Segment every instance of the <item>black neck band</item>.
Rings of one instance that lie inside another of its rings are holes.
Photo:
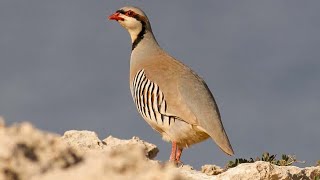
[[[132,44],[132,51],[133,51],[144,37],[144,36],[146,32],[146,23],[144,21],[137,19],[142,25],[142,26],[141,30],[137,36],[137,37]]]

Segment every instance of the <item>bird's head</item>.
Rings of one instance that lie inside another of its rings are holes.
[[[109,20],[114,20],[121,24],[128,31],[131,37],[132,41],[132,42],[140,36],[138,35],[144,35],[147,31],[151,31],[151,27],[148,19],[145,13],[140,9],[136,7],[128,6],[127,7],[123,7],[116,11],[116,12],[109,16]]]

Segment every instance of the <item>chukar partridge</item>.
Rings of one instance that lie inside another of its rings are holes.
[[[117,21],[121,25],[129,32],[132,42],[132,48],[130,64],[130,89],[135,103],[139,112],[143,118],[151,127],[162,135],[163,139],[172,143],[172,151],[170,156],[170,160],[176,163],[180,162],[180,158],[183,149],[211,137],[221,149],[224,152],[229,155],[233,155],[234,153],[223,126],[217,105],[212,94],[203,79],[188,67],[165,52],[158,44],[153,34],[150,23],[145,13],[139,8],[127,6],[120,9],[110,16],[109,19]]]

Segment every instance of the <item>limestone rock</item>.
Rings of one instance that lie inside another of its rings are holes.
[[[103,141],[100,140],[95,132],[83,130],[84,131],[70,130],[68,132],[67,130],[61,138],[67,143],[67,144],[73,148],[78,150],[82,152],[85,152],[93,150],[101,150],[106,149],[107,146],[106,145]]]
[[[294,166],[279,166],[271,164],[268,162],[260,161],[252,163],[247,163],[241,164],[235,167],[230,169],[223,173],[216,176],[215,180],[223,180],[227,179],[238,180],[242,179],[249,180],[263,179],[274,180],[293,180],[310,179],[314,179],[317,175],[320,179],[320,167],[313,167],[301,168]]]
[[[26,180],[37,174],[43,174],[58,169],[67,169],[82,162],[83,158],[78,153],[61,141],[58,135],[46,133],[35,129],[30,123],[23,123],[6,128],[4,126],[0,128],[0,179],[19,180]]]
[[[145,155],[150,159],[152,159],[156,156],[159,151],[157,147],[153,144],[144,141],[139,139],[138,137],[132,137],[132,139],[128,140],[124,140],[116,138],[112,136],[110,136],[103,140],[100,140],[95,132],[83,130],[84,131],[70,130],[65,132],[62,138],[68,145],[82,152],[93,151],[91,150],[95,151],[99,150],[103,151],[111,149],[115,149],[121,147],[121,146],[134,145],[141,147],[144,151]]]
[[[150,159],[151,159],[155,158],[159,150],[156,146],[156,145],[149,143],[139,139],[138,137],[132,137],[132,139],[128,140],[123,140],[110,136],[103,140],[107,145],[108,146],[114,148],[118,148],[119,146],[128,145],[135,145],[140,146],[143,150],[144,148],[145,155]]]
[[[183,179],[179,172],[173,167],[169,165],[162,166],[158,163],[153,163],[145,157],[144,151],[140,147],[133,145],[125,146],[121,146],[116,149],[110,149],[103,152],[94,152],[92,151],[87,153],[84,159],[84,162],[72,168],[66,170],[60,169],[44,175],[34,177],[33,180],[57,180],[55,179],[64,180],[74,179],[79,180],[102,180],[133,179],[149,180],[150,179],[161,179],[176,180]]]
[[[0,180],[64,180],[75,179],[79,180],[130,179],[140,179],[145,180],[149,179],[170,180],[188,179],[193,180],[221,180],[230,179],[234,180],[241,179],[247,180],[256,179],[281,179],[285,180],[298,179],[315,179],[320,177],[320,166],[314,167],[301,168],[293,166],[278,166],[265,162],[260,161],[252,163],[241,164],[234,168],[229,169],[225,171],[214,165],[206,165],[202,167],[202,172],[195,170],[190,165],[184,165],[178,168],[169,163],[162,163],[158,161],[152,160],[158,152],[157,147],[136,137],[128,140],[122,140],[111,136],[101,141],[94,132],[86,131],[67,131],[62,137],[58,135],[41,131],[35,128],[29,123],[16,124],[10,127],[6,127],[4,121],[0,119]]]
[[[155,145],[143,141],[135,137],[129,140],[122,140],[111,137],[107,138],[106,142],[100,140],[94,132],[86,131],[70,131],[65,133],[63,137],[55,134],[43,132],[35,128],[30,123],[24,123],[5,128],[4,124],[0,128],[0,180],[60,180],[75,179],[79,180],[114,179],[169,179],[171,180],[184,179],[174,166],[170,164],[161,164],[156,161],[150,160],[147,156],[154,157],[158,151]]]
[[[201,172],[206,174],[209,175],[216,175],[220,174],[224,171],[221,167],[214,165],[204,165],[203,167],[202,165]]]

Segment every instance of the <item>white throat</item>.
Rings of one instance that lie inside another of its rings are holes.
[[[142,29],[142,26],[139,26],[141,27],[131,30],[129,30],[129,33],[131,38],[132,44],[138,37],[138,36]]]
[[[131,38],[132,44],[138,36],[142,29],[142,25],[141,22],[140,22],[134,18],[130,17],[125,17],[125,22],[123,21],[119,21],[119,22],[129,33]]]

